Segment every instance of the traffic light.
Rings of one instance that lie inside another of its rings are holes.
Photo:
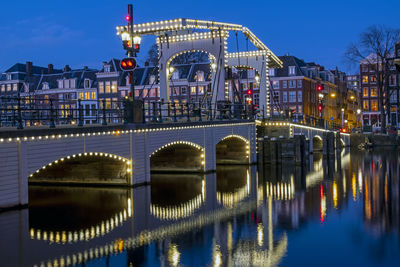
[[[131,71],[135,69],[136,67],[136,61],[133,57],[130,57],[122,59],[120,65],[122,70],[125,71]]]
[[[324,89],[324,85],[322,84],[317,84],[317,88],[316,86],[317,91],[322,91]]]
[[[246,92],[247,95],[251,96],[253,93],[252,89],[248,89]]]
[[[131,16],[130,15],[126,15],[125,18],[126,21],[130,22],[131,18]]]
[[[318,104],[318,111],[321,112],[322,112],[323,108],[323,104],[319,103],[321,104]]]

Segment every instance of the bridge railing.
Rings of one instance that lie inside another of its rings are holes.
[[[282,121],[294,123],[303,125],[311,127],[323,129],[327,130],[338,131],[343,128],[342,127],[342,126],[333,122],[334,121],[325,120],[322,118],[316,118],[312,116],[305,115],[297,116],[291,116],[291,117],[283,115],[274,115],[267,119],[267,121]]]
[[[252,105],[234,104],[227,102],[219,103],[214,105],[208,102],[199,102],[193,103],[185,102],[139,101],[140,107],[133,107],[129,104],[129,100],[119,100],[114,101],[109,99],[93,100],[46,98],[35,97],[0,97],[0,127],[16,127],[19,129],[29,126],[48,126],[53,129],[57,125],[73,125],[82,126],[86,124],[99,124],[106,125],[110,123],[127,123],[132,121],[132,117],[141,117],[137,122],[144,123],[185,122],[242,119],[256,119],[256,111]],[[132,109],[141,115],[132,116]]]

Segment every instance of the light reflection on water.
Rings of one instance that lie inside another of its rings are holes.
[[[6,266],[26,265],[31,266],[79,266],[83,263],[87,266],[193,266],[227,266],[322,265],[396,265],[400,260],[400,209],[399,158],[396,152],[390,153],[377,151],[365,154],[358,152],[343,154],[340,159],[328,160],[317,154],[303,168],[287,162],[282,167],[268,166],[261,168],[241,166],[220,166],[216,173],[201,175],[153,175],[151,185],[132,189],[122,188],[36,187],[30,187],[30,206],[28,210],[17,211],[0,214],[0,255],[8,257]]]

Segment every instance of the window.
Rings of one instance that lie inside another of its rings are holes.
[[[302,80],[298,80],[297,82],[297,86],[298,88],[302,88]]]
[[[395,86],[396,84],[396,75],[390,75],[389,78],[389,85],[391,86]]]
[[[198,82],[200,82],[205,81],[204,72],[202,71],[197,71],[196,74],[195,80]]]
[[[273,89],[279,89],[279,81],[272,81]]]
[[[198,89],[198,93],[199,95],[203,95],[204,93],[204,86],[199,86]]]
[[[83,96],[84,96],[83,92],[79,92],[78,95],[78,99],[83,100],[84,99]]]
[[[111,70],[111,66],[109,65],[105,65],[104,68],[104,72],[110,72]]]
[[[363,89],[363,97],[368,97],[369,95],[369,89],[370,88],[366,87],[364,88]]]
[[[302,98],[302,91],[298,91],[297,94],[297,96],[298,102],[302,102],[303,101]]]
[[[7,73],[6,75],[6,79],[9,80],[11,80],[12,79],[11,74]]]
[[[362,83],[368,83],[368,76],[364,75],[363,77],[362,75]]]
[[[378,95],[377,88],[371,88],[370,91],[370,96],[373,97],[377,97]]]
[[[96,99],[96,92],[91,92],[91,99],[94,100]]]
[[[65,79],[64,81],[63,79],[63,88],[69,88],[69,80]]]
[[[368,65],[361,65],[361,71],[364,72],[368,72]]]
[[[181,90],[181,95],[186,95],[187,93],[187,87],[182,87]]]
[[[294,80],[289,80],[289,88],[295,88],[296,86],[296,81]]]
[[[289,71],[289,76],[291,76],[296,75],[295,68],[295,66],[290,66],[288,67]]]
[[[303,112],[302,109],[302,105],[299,105],[298,108],[298,113],[302,113]]]
[[[117,93],[118,92],[117,81],[112,81],[112,87],[111,85],[112,93]]]
[[[96,106],[97,105],[93,104],[91,105],[92,115],[93,116],[97,115],[96,114]]]
[[[286,104],[287,100],[287,92],[283,92],[283,102],[285,102]]]
[[[370,78],[370,82],[372,83],[376,83],[376,77],[373,75],[371,75]]]
[[[49,89],[49,84],[46,82],[44,82],[42,86],[42,89],[46,90],[44,89]]]
[[[63,81],[62,80],[58,80],[58,88],[63,88]]]
[[[176,70],[172,73],[172,79],[174,80],[178,80],[179,78],[179,72],[180,71]]]
[[[11,91],[11,84],[7,84],[7,91]]]
[[[255,105],[259,105],[259,94],[254,94],[254,103]]]
[[[275,103],[279,103],[279,99],[280,101],[279,96],[279,92],[273,92],[273,102]]]
[[[283,81],[282,83],[283,87],[282,85],[283,88],[287,88],[287,81]]]
[[[13,86],[13,91],[18,91],[18,84],[13,84],[13,85],[12,88]]]
[[[71,79],[70,82],[70,88],[75,88],[75,79]]]
[[[84,88],[90,88],[90,80],[89,79],[85,79],[84,84]]]
[[[180,95],[180,88],[178,87],[174,87],[173,90],[173,95],[177,95],[176,96]]]
[[[90,116],[90,106],[91,105],[87,104],[85,106],[85,116]]]
[[[156,88],[153,88],[149,89],[149,96],[152,97],[156,97]]]
[[[192,95],[196,95],[196,87],[195,86],[191,86],[190,93]]]
[[[85,92],[85,98],[86,100],[90,100],[90,92]]]
[[[150,83],[151,85],[155,83],[155,77],[157,76],[153,75],[150,75],[149,81],[149,85]]]
[[[371,100],[371,111],[376,111],[374,112],[378,111],[378,104],[377,100]]]
[[[255,78],[255,69],[249,69],[247,70],[248,78]]]
[[[103,82],[99,82],[99,93],[104,93],[104,83]]]
[[[274,68],[270,68],[272,69],[269,69],[269,76],[275,76],[276,74],[275,75],[276,71]]]
[[[106,81],[105,84],[105,93],[110,93],[111,91],[111,85],[110,81]]]
[[[289,102],[296,102],[296,91],[289,91]]]
[[[106,109],[111,109],[111,100],[112,99],[108,98],[106,100]]]
[[[128,91],[123,90],[121,91],[120,92],[122,97],[124,97],[128,94],[125,93]]]
[[[364,100],[363,103],[363,110],[365,111],[369,111],[369,101],[368,100]]]
[[[5,85],[3,85],[5,84],[1,85],[1,92],[5,92]]]

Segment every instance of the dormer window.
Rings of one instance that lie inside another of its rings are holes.
[[[296,75],[295,66],[290,66],[288,67],[289,73],[289,75]]]
[[[58,88],[63,88],[63,80],[58,80]]]
[[[150,83],[151,85],[155,83],[155,75],[150,75],[149,81],[149,85]]]
[[[273,76],[277,75],[275,73],[275,68],[271,68],[270,70],[269,68],[269,76],[273,77]]]
[[[111,66],[109,65],[105,65],[104,68],[104,72],[111,72]]]
[[[251,78],[249,79],[254,78],[255,78],[255,69],[250,69],[246,72],[248,73],[248,78]]]
[[[44,90],[49,89],[49,83],[48,82],[44,82],[42,85],[42,89]]]
[[[75,79],[70,79],[70,88],[75,88],[76,87],[76,83]]]
[[[177,70],[175,70],[172,75],[172,79],[174,80],[178,80],[179,78],[179,71]]]
[[[197,71],[195,76],[195,80],[198,82],[201,82],[205,80],[204,77],[204,72],[202,71]]]
[[[85,89],[90,88],[90,80],[89,79],[85,79],[84,82],[84,87]]]
[[[13,79],[10,77],[12,77],[11,74],[7,73],[6,75],[6,79],[9,80]]]

